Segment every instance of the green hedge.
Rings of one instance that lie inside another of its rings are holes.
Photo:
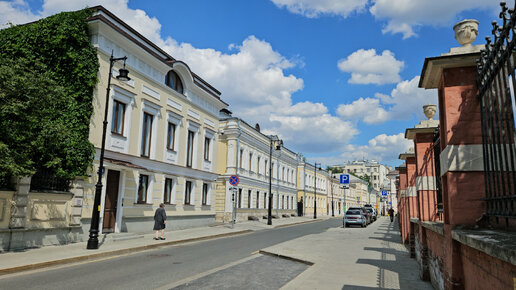
[[[94,149],[88,138],[90,119],[93,110],[92,99],[97,80],[99,65],[95,48],[90,44],[86,19],[92,14],[88,8],[80,11],[62,13],[28,24],[11,27],[0,31],[0,157],[0,176],[21,176],[31,174],[37,171],[50,171],[59,177],[70,178],[85,175],[93,157]]]

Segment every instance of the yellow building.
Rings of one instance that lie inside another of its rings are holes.
[[[328,205],[327,194],[328,178],[329,176],[327,171],[317,167],[317,171],[315,166],[306,162],[302,155],[298,153],[298,171],[297,182],[298,194],[297,198],[298,202],[298,206],[302,211],[303,215],[308,216],[314,216],[314,211],[316,216],[323,215],[328,215],[327,207]]]
[[[165,209],[170,220],[166,228],[182,228],[213,223],[215,219],[215,197],[217,173],[215,167],[218,149],[215,140],[219,125],[219,111],[228,106],[221,99],[218,91],[190,70],[187,64],[175,59],[104,8],[95,6],[95,13],[88,21],[91,42],[97,48],[100,65],[99,80],[93,101],[94,112],[90,125],[90,141],[95,145],[96,153],[91,176],[86,182],[82,215],[82,222],[85,233],[89,227],[97,177],[102,136],[102,128],[106,99],[106,93],[111,53],[115,58],[127,56],[125,66],[130,72],[131,81],[127,82],[118,81],[115,77],[124,62],[120,61],[115,63],[108,102],[108,128],[107,132],[100,216],[100,231],[105,232],[148,232],[152,230],[154,212],[160,203],[166,203]]]

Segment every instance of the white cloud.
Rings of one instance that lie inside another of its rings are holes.
[[[28,4],[21,0],[14,0],[16,1],[8,2],[4,1],[0,1],[0,28],[7,27],[9,23],[16,24],[25,23],[37,20],[39,17],[35,16],[30,10]]]
[[[368,124],[376,124],[385,122],[391,120],[405,120],[411,118],[416,114],[420,120],[424,118],[422,106],[426,104],[437,104],[437,99],[436,92],[432,90],[425,90],[418,87],[420,77],[416,76],[410,81],[406,80],[401,82],[392,90],[390,95],[386,95],[377,93],[374,98],[361,98],[352,102],[351,104],[342,104],[338,106],[337,113],[340,117],[346,120],[357,120],[359,119]]]
[[[370,139],[367,145],[348,145],[343,153],[342,152],[340,162],[361,159],[365,158],[370,160],[374,159],[384,163],[389,163],[396,162],[400,153],[407,151],[409,148],[414,146],[413,141],[405,139],[403,132],[395,135],[388,135],[384,134],[378,135],[372,139]]]
[[[342,118],[348,120],[355,120],[362,119],[365,123],[369,124],[373,124],[382,123],[388,120],[389,116],[388,112],[383,108],[381,107],[379,99],[371,98],[361,98],[354,101],[350,104],[342,104],[338,106],[337,110],[337,114]]]
[[[376,54],[376,49],[363,50],[365,49],[359,49],[344,59],[339,60],[338,67],[342,72],[351,72],[351,79],[347,82],[357,84],[383,84],[400,82],[401,78],[399,74],[404,65],[404,62],[397,60],[392,52],[388,50],[384,50],[381,54]]]
[[[303,88],[303,80],[284,71],[300,64],[298,59],[289,60],[273,49],[271,44],[252,35],[243,40],[241,44],[229,44],[230,53],[225,53],[209,48],[197,48],[188,43],[180,43],[169,37],[165,38],[161,37],[161,23],[155,18],[150,17],[142,10],[128,8],[126,0],[83,1],[79,3],[66,0],[44,0],[41,13],[31,15],[30,12],[24,12],[34,19],[40,18],[62,11],[78,10],[87,6],[102,5],[177,59],[185,61],[193,71],[221,91],[223,100],[230,104],[235,116],[243,116],[244,120],[250,123],[259,122],[265,134],[278,134],[284,139],[288,148],[310,152],[320,152],[336,150],[358,133],[354,125],[328,113],[328,108],[322,103],[303,102],[292,104],[291,94]],[[24,2],[17,7],[28,7]]]
[[[370,7],[369,11],[377,19],[383,19],[387,20],[387,24],[381,32],[394,34],[401,33],[405,39],[416,35],[414,28],[424,25],[431,25],[435,26],[448,25],[457,20],[455,16],[466,10],[481,9],[489,9],[495,12],[499,12],[499,0],[435,0],[431,1],[425,0],[373,0],[374,4]]]
[[[354,12],[359,12],[363,10],[368,2],[368,0],[344,0],[346,1],[338,0],[271,0],[275,5],[281,8],[286,7],[286,9],[292,13],[299,14],[309,18],[315,18],[324,14],[329,15],[338,15],[344,17],[346,17]]]

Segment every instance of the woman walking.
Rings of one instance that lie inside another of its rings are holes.
[[[153,229],[156,231],[155,234],[154,240],[165,240],[164,233],[167,218],[163,203],[161,203],[159,207],[156,211],[154,217],[155,224]],[[161,231],[161,235],[159,235],[160,230]]]

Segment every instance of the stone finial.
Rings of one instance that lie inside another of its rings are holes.
[[[434,115],[436,114],[437,106],[434,104],[428,104],[423,106],[424,113],[428,120],[433,120]]]
[[[476,38],[478,34],[478,26],[479,22],[474,19],[466,19],[455,24],[453,28],[455,33],[455,39],[464,47],[469,47],[473,43]]]

